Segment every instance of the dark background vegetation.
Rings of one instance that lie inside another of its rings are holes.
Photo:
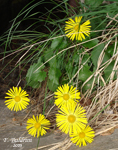
[[[10,29],[12,25],[14,17],[15,19],[19,13],[22,9],[26,9],[34,4],[38,2],[40,2],[40,0],[0,0],[0,17],[1,21],[0,26],[0,36],[2,37],[5,33],[6,32],[8,34],[6,31]],[[1,98],[4,98],[6,92],[10,87],[14,86],[18,83],[19,73],[19,68],[14,69],[14,66],[18,58],[14,59],[14,61],[11,61],[14,56],[15,58],[15,55],[13,55],[9,57],[0,62],[0,79],[1,89],[0,87]],[[44,14],[45,14],[55,6],[54,1],[53,2],[50,0],[42,0],[42,4],[39,5],[32,10],[29,15],[38,12],[37,14],[33,16],[33,18],[28,19],[21,22],[17,29],[18,30],[23,30],[27,28],[29,26],[33,24],[36,20],[37,19],[41,17],[39,16],[42,16],[45,18],[47,16],[43,16]],[[47,33],[48,31],[44,26],[45,20],[40,23],[42,24],[36,24],[36,29],[37,31]],[[59,16],[59,18],[64,18],[65,14],[60,12],[58,7],[56,12],[56,10],[54,10],[54,16],[52,13],[50,17],[54,18],[55,16]],[[16,43],[15,44],[22,41],[14,40],[10,45],[11,49],[13,49],[18,48],[12,43]],[[5,49],[5,44],[2,44],[1,48],[0,46],[0,53],[3,53]],[[20,85],[23,86],[27,83],[26,82],[25,79],[21,81]],[[24,70],[22,74],[22,78],[24,75],[24,79],[28,70]],[[16,21],[17,22],[21,20],[24,16],[25,15],[21,15]],[[0,58],[1,60],[4,56],[0,54]],[[35,26],[32,26],[34,27],[29,30],[34,30]],[[9,48],[7,48],[6,51],[9,51]],[[59,4],[58,0],[55,2]],[[28,7],[25,6],[29,5],[28,6]],[[52,26],[48,27],[51,28],[51,27]]]
[[[1,35],[8,29],[9,29],[12,23],[12,19],[14,19],[18,14],[27,4],[32,3],[29,6],[29,7],[34,4],[40,1],[38,0],[0,0],[0,16],[1,20],[0,29],[0,35]],[[35,16],[33,17],[39,18],[41,15],[46,13],[46,12],[54,7],[54,4],[50,1],[52,0],[44,0],[43,3],[44,4],[39,5],[29,13],[31,14],[36,12],[40,12]],[[33,23],[33,18],[31,21],[31,19],[23,22],[22,22],[18,29],[24,29]],[[64,13],[63,15],[62,13],[60,17],[63,17]],[[57,12],[53,12],[56,14],[57,14]],[[19,20],[23,18],[22,17],[20,18],[19,19]],[[56,3],[59,3],[57,0]],[[58,11],[58,15],[60,15],[59,13]],[[52,17],[54,17],[53,15]]]

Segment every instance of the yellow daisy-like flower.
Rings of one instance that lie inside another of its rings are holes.
[[[34,117],[27,120],[27,125],[26,129],[28,130],[28,133],[35,137],[37,133],[37,138],[40,136],[44,136],[42,135],[46,134],[46,129],[49,129],[50,123],[51,122],[47,119],[46,119],[44,115],[40,114],[39,116],[36,116],[36,119],[34,115],[32,116]]]
[[[83,143],[83,146],[86,146],[86,143],[92,143],[93,139],[95,135],[95,133],[92,128],[88,125],[88,126],[85,127],[85,128],[80,131],[79,131],[75,134],[71,134],[70,137],[72,137],[71,140],[74,144],[75,142],[77,146],[78,144],[80,148]]]
[[[72,102],[77,103],[75,102],[79,100],[76,99],[80,99],[80,91],[79,93],[77,89],[76,91],[76,88],[71,85],[70,88],[68,84],[63,84],[65,85],[61,85],[63,86],[61,87],[62,86],[58,87],[57,92],[53,93],[56,95],[54,97],[56,98],[55,103],[56,106],[61,107],[62,105],[66,105],[67,106],[71,104]]]
[[[75,20],[74,22],[74,20],[70,18],[69,21],[66,21],[65,32],[67,35],[65,35],[73,41],[75,37],[76,39],[77,40],[81,40],[82,42],[82,39],[85,39],[85,35],[88,36],[89,36],[90,32],[90,27],[92,26],[89,26],[90,22],[90,20],[88,20],[82,24],[80,24],[82,17],[83,16],[77,17],[76,15]]]
[[[62,106],[58,112],[60,113],[58,114],[56,114],[56,116],[57,128],[58,126],[60,130],[63,130],[61,131],[67,134],[68,133],[70,134],[75,133],[78,131],[76,130],[81,131],[81,129],[85,128],[86,124],[87,124],[87,120],[85,110],[79,105],[75,106],[77,105],[74,103],[72,103],[72,104],[68,106],[68,107],[64,105],[65,106]]]
[[[27,98],[28,94],[27,95],[26,91],[22,90],[20,86],[19,88],[17,87],[12,87],[14,88],[7,91],[9,92],[5,94],[9,95],[4,98],[9,99],[5,101],[5,106],[6,104],[8,108],[17,112],[18,111],[20,110],[21,112],[21,110],[26,108],[30,101],[28,97]]]

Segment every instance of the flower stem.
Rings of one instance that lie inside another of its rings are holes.
[[[40,140],[41,134],[41,130],[40,133],[38,140],[37,146],[36,150],[38,150],[38,148]],[[41,125],[41,129],[42,131],[42,127]]]

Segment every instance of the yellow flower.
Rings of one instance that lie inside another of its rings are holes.
[[[69,21],[66,21],[65,32],[67,35],[65,35],[73,41],[75,37],[76,39],[77,40],[81,40],[82,42],[82,39],[85,39],[85,35],[88,36],[89,36],[90,32],[90,27],[92,26],[89,26],[90,22],[89,20],[88,20],[82,24],[80,24],[82,17],[83,16],[77,17],[76,15],[75,20],[74,22],[74,20],[70,18]]]
[[[27,106],[28,104],[29,106],[29,101],[30,101],[27,96],[29,95],[25,92],[27,91],[22,90],[20,86],[19,88],[17,87],[12,87],[14,88],[7,91],[9,92],[5,94],[9,95],[4,98],[9,99],[5,101],[5,106],[6,104],[8,108],[17,112],[18,111],[20,110],[21,112],[21,110],[26,108]]]
[[[83,143],[83,146],[86,146],[86,143],[92,143],[93,139],[95,135],[95,133],[92,128],[88,125],[88,126],[83,129],[82,130],[77,132],[78,133],[72,134],[69,136],[72,137],[71,140],[74,144],[75,142],[77,146],[78,144],[80,148]]]
[[[58,112],[60,113],[55,115],[57,116],[56,117],[57,127],[59,127],[60,131],[61,129],[63,133],[64,131],[67,135],[68,132],[69,134],[76,133],[77,130],[80,131],[86,126],[87,122],[86,114],[84,109],[81,106],[74,103],[70,104],[72,105],[68,105],[68,107],[64,105],[62,106]]]
[[[32,116],[34,117],[27,120],[27,125],[26,129],[28,130],[28,133],[35,137],[37,133],[37,138],[41,135],[42,137],[45,133],[46,135],[46,133],[45,129],[49,129],[50,123],[51,122],[47,119],[46,119],[44,115],[40,114],[39,116],[36,116],[36,119],[34,115]]]
[[[59,107],[63,106],[61,105],[66,105],[67,106],[71,104],[72,102],[77,103],[74,101],[77,101],[77,99],[80,99],[80,91],[79,93],[77,89],[76,91],[76,88],[71,85],[70,88],[68,84],[65,84],[61,87],[62,86],[58,87],[57,92],[53,93],[57,96],[53,96],[58,99],[55,100],[55,105]]]

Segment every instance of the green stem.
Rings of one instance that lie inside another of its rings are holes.
[[[40,140],[41,134],[41,130],[40,133],[38,140],[37,147],[36,149],[38,150],[38,148]],[[42,126],[41,129],[42,131]]]
[[[89,123],[91,121],[96,117],[109,106],[111,104],[106,105],[101,111],[99,111],[90,121],[89,119]]]

